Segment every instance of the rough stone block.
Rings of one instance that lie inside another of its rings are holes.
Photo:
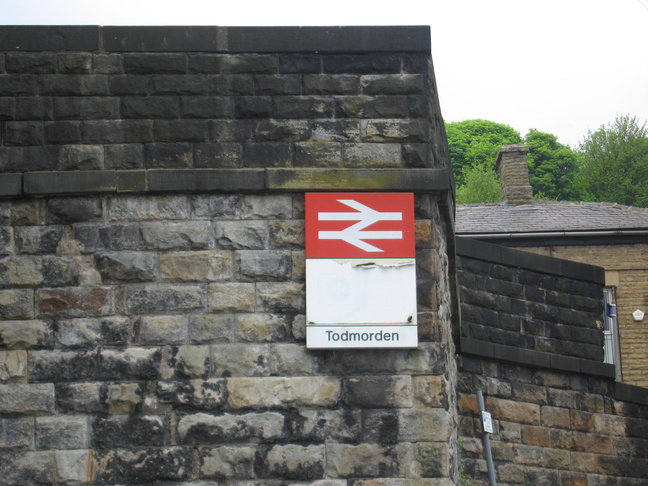
[[[261,412],[232,415],[234,414],[212,415],[202,413],[186,415],[179,419],[177,430],[181,444],[211,444],[219,442],[235,442],[261,439],[265,441],[276,440],[284,436],[284,416],[277,412]]]
[[[90,427],[86,416],[74,416],[65,415],[61,416],[36,417],[35,422],[35,443],[37,449],[82,449],[89,446]]]
[[[400,475],[401,467],[397,453],[393,447],[383,447],[377,444],[348,445],[331,443],[326,445],[326,474],[331,477],[343,478],[360,477],[388,477]]]
[[[344,164],[355,167],[389,168],[402,167],[401,147],[399,144],[391,143],[360,143],[358,144],[344,144],[342,147],[342,156]]]
[[[51,343],[52,331],[50,327],[45,321],[37,320],[5,320],[0,322],[0,348],[19,349],[26,349],[46,346]],[[0,306],[2,301],[2,292],[0,292]]]
[[[321,355],[308,350],[302,344],[276,344],[272,347],[271,356],[271,366],[272,374],[278,376],[302,376],[315,375],[319,373],[323,363],[323,359]],[[288,329],[282,329],[284,333],[288,334]]]
[[[304,285],[297,283],[265,282],[260,282],[256,284],[258,309],[268,312],[303,312],[305,307],[305,298]]]
[[[205,250],[214,247],[214,237],[211,226],[202,222],[195,221],[183,222],[167,222],[148,222],[141,225],[142,238],[146,248],[150,250]]]
[[[392,377],[374,377],[352,378],[345,380],[344,385],[344,399],[347,404],[364,408],[407,408],[412,406],[413,402],[413,398],[412,381],[410,376],[396,376]]]
[[[282,96],[280,97],[275,97],[274,106],[274,117],[280,119],[301,119],[324,118],[332,118],[334,110],[334,104],[333,99],[329,97],[311,96]]]
[[[0,475],[7,486],[21,486],[29,484],[55,484],[56,480],[56,470],[55,453],[52,451],[20,451],[13,453],[3,454],[3,459],[0,463]]]
[[[265,466],[267,473],[270,477],[274,476],[294,480],[298,479],[303,480],[311,480],[315,478],[320,478],[324,475],[324,471],[326,462],[326,450],[324,445],[313,445],[305,446],[289,444],[287,445],[274,445],[268,452],[265,458]]]
[[[288,316],[277,314],[249,313],[243,313],[239,314],[232,314],[228,320],[228,324],[232,327],[232,334],[236,341],[245,342],[273,342],[285,340],[289,333],[290,326]],[[304,363],[304,368],[308,368],[308,364]]]
[[[184,119],[191,118],[209,119],[216,118],[232,118],[234,111],[234,105],[231,97],[217,96],[181,96],[180,101],[180,117]]]
[[[233,447],[224,446],[216,448],[203,449],[200,459],[200,469],[201,477],[210,478],[245,478],[250,479],[255,477],[254,471],[255,453],[255,448],[251,447]]]
[[[0,413],[15,415],[47,415],[55,412],[55,393],[54,384],[10,384],[0,385]]]
[[[305,234],[304,224],[303,221],[298,221],[290,220],[288,221],[273,221],[269,222],[269,246],[274,249],[300,249],[304,248]]]
[[[129,340],[132,326],[130,322],[127,318],[115,317],[108,317],[101,319],[71,319],[58,321],[58,325],[55,333],[56,341],[59,345],[66,347],[93,347],[99,344],[118,346],[123,346],[127,344]]]
[[[193,451],[177,447],[154,447],[156,448],[121,449],[116,453],[119,466],[119,472],[122,482],[126,484],[148,484],[168,482],[175,482],[188,479],[192,472]]]
[[[222,343],[234,341],[236,321],[235,315],[229,314],[213,314],[208,314],[195,315],[190,317],[188,334],[190,342],[195,344],[206,343]],[[254,284],[248,284],[252,302],[254,297]],[[211,293],[209,307],[217,310],[217,306],[213,307]],[[235,289],[232,289],[231,293],[232,297],[238,295]],[[240,285],[238,284],[229,284],[232,285]]]
[[[123,58],[124,72],[131,74],[167,74],[186,73],[187,69],[187,55],[180,53],[124,53]]]
[[[255,311],[255,283],[227,283],[217,283],[209,285],[209,309],[214,310],[240,312]]]
[[[212,411],[222,410],[227,400],[225,380],[212,378],[207,380],[199,379],[186,380],[158,381],[156,394],[160,402],[171,404],[174,409],[199,410]]]
[[[386,118],[402,119],[408,117],[408,111],[407,98],[404,96],[372,96],[361,95],[357,96],[339,96],[335,98],[335,116],[338,118],[373,118],[377,119]]]
[[[112,314],[113,310],[113,289],[106,287],[77,287],[75,288],[43,289],[37,291],[36,299],[39,314],[48,316],[71,317],[81,317],[104,316]]]
[[[156,120],[154,123],[153,134],[156,142],[204,142],[208,140],[210,125],[207,120],[193,120],[184,119],[180,120]]]
[[[63,170],[100,170],[104,168],[104,159],[103,146],[93,145],[65,145],[61,147],[59,162],[59,167]]]
[[[84,143],[103,144],[142,143],[153,142],[153,121],[148,119],[140,120],[127,120],[91,120],[82,122],[83,130],[83,139]]]
[[[364,75],[360,77],[360,81],[362,88],[362,92],[367,95],[423,94],[427,88],[426,81],[424,76],[419,74],[386,74],[382,75]]]
[[[26,351],[22,350],[17,350],[13,351],[0,351],[0,383],[10,383],[16,381],[22,381],[27,375],[28,356]],[[2,336],[1,331],[0,336]]]
[[[95,265],[104,283],[141,282],[151,281],[155,280],[155,276],[157,261],[154,254],[148,253],[123,251],[111,253],[94,254]]]
[[[360,77],[355,75],[343,74],[336,75],[326,74],[306,74],[303,81],[305,93],[311,95],[352,95],[360,93]]]
[[[84,482],[92,482],[94,478],[93,464],[93,458],[92,451],[86,450],[68,450],[66,451],[55,451],[55,458],[57,479],[65,484],[72,484]]]
[[[209,373],[210,363],[210,351],[209,346],[197,346],[188,345],[184,346],[180,346],[175,356],[176,362],[176,373],[181,377],[204,377]]]
[[[319,443],[328,442],[360,442],[362,429],[362,410],[318,410],[302,409],[295,415],[290,415],[289,427],[291,440],[296,442],[306,441]]]
[[[187,328],[188,324],[186,316],[145,316],[141,318],[140,329],[140,343],[144,345],[156,345],[181,344],[185,342],[187,337]]]
[[[292,147],[290,143],[283,142],[279,143],[248,143],[243,145],[242,160],[245,167],[288,167],[292,165]]]
[[[252,123],[248,120],[212,120],[212,126],[211,139],[217,142],[223,143],[226,142],[242,142],[252,140]]]
[[[139,169],[144,167],[144,149],[142,144],[134,143],[128,144],[112,144],[104,146],[104,152],[103,156],[104,164],[106,169]]]
[[[122,196],[124,197],[115,198],[108,209],[108,219],[113,222],[134,221],[184,220],[191,218],[191,206],[189,198],[185,196],[154,196],[147,198],[143,198],[135,196]]]
[[[51,74],[56,72],[56,58],[54,54],[49,52],[7,52],[5,59],[5,68],[7,73],[16,74]]]
[[[236,118],[241,119],[271,118],[273,113],[273,104],[272,97],[268,96],[263,97],[249,96],[240,96],[235,99],[234,114]]]
[[[194,150],[195,164],[196,168],[234,168],[241,167],[242,148],[239,143],[231,143],[221,142],[219,143],[197,143]]]
[[[165,429],[165,422],[163,417],[151,415],[116,415],[107,417],[98,417],[93,421],[92,428],[92,442],[94,447],[105,448],[117,448],[124,447],[128,448],[146,446],[156,446],[164,443]]]
[[[235,376],[239,377],[250,376],[270,376],[270,350],[267,346],[256,344],[228,344],[226,345],[212,345],[210,358],[213,374],[220,377],[224,377]]]
[[[295,144],[295,166],[300,167],[340,167],[343,165],[342,154],[342,145],[336,142],[310,141],[301,143]]]
[[[160,271],[163,278],[172,281],[210,281],[229,280],[233,274],[233,256],[231,252],[225,251],[210,251],[212,252],[170,253],[165,254],[160,257]]]
[[[12,418],[0,419],[0,449],[4,450],[9,449],[23,450],[28,449],[32,449],[34,445],[34,418]]]
[[[108,406],[108,412],[112,414],[132,414],[135,410],[142,400],[142,391],[140,385],[136,383],[115,383],[107,386],[107,395],[106,402]]]
[[[96,413],[105,412],[106,407],[103,401],[105,397],[102,399],[104,384],[99,382],[88,382],[84,383],[60,383],[56,384],[56,405],[59,412],[68,413],[72,412],[83,413]]]
[[[361,140],[365,142],[425,142],[429,137],[429,129],[425,120],[362,120],[360,125],[361,129]]]
[[[139,96],[135,97],[121,97],[121,110],[122,116],[126,119],[133,118],[158,119],[177,118],[179,115],[179,102],[177,97],[173,96],[150,96],[144,97]]]
[[[288,408],[295,407],[326,407],[331,406],[339,400],[341,391],[341,385],[338,379],[322,376],[320,377],[298,377],[288,378],[282,377],[242,378],[232,378],[228,380],[229,404],[233,409],[261,408],[272,407]]]
[[[292,272],[292,260],[291,253],[286,251],[268,250],[246,250],[235,252],[235,258],[237,269],[242,279],[252,279],[256,281],[271,280],[284,280],[289,278]]]
[[[37,121],[21,121],[19,122],[4,122],[3,137],[4,143],[8,146],[29,146],[42,145],[45,139],[45,135],[43,122]]]
[[[261,142],[271,142],[294,141],[299,141],[308,139],[311,134],[310,122],[303,120],[291,120],[270,119],[253,122],[254,130],[254,140]]]

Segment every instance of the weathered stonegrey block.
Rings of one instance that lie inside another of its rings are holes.
[[[340,478],[366,477],[397,476],[404,474],[405,466],[401,461],[402,448],[392,446],[384,447],[377,444],[350,445],[333,443],[326,446],[326,454],[327,458],[326,471],[327,475]]]
[[[48,415],[55,412],[55,392],[54,385],[50,383],[42,384],[8,384],[0,385],[0,412],[4,414],[19,415]]]
[[[56,480],[56,460],[54,451],[19,451],[19,452],[3,454],[3,460],[0,464],[0,474],[3,479],[4,483],[10,486],[21,486],[27,484],[55,484]]]
[[[209,478],[247,478],[251,479],[255,477],[254,468],[255,456],[256,448],[246,446],[236,447],[222,446],[214,448],[203,449],[200,460],[201,462],[200,472],[202,477]]]
[[[45,316],[72,317],[87,317],[108,316],[113,312],[114,302],[113,289],[108,287],[66,287],[68,288],[48,289],[44,289],[36,291],[36,301],[39,314]]]
[[[149,198],[145,198],[134,196],[130,197],[126,196],[112,199],[107,210],[109,220],[114,222],[135,221],[181,220],[186,220],[190,218],[191,210],[191,206],[190,199],[186,196],[156,196]]]
[[[37,449],[83,449],[89,447],[90,427],[86,416],[66,416],[35,417],[35,444]]]
[[[92,442],[94,447],[107,448],[141,446],[155,446],[163,444],[165,432],[165,421],[163,417],[151,415],[115,415],[113,416],[97,418],[92,424]]]
[[[50,53],[28,52],[7,52],[5,59],[5,68],[8,73],[43,74],[51,74],[56,72],[56,58],[54,54]]]
[[[152,314],[174,312],[172,313],[197,311],[204,308],[205,294],[205,290],[203,286],[193,284],[179,285],[163,284],[165,285],[153,284],[148,285],[138,285],[127,288],[124,296],[125,300],[126,311],[130,314]]]
[[[353,406],[359,406],[365,408],[384,408],[388,407],[401,408],[411,407],[413,398],[412,391],[412,381],[410,376],[395,376],[393,377],[375,377],[353,378],[345,380],[344,385],[345,402]]]
[[[27,121],[23,122],[4,122],[3,137],[6,145],[11,146],[42,145],[44,142],[44,125],[42,122],[32,121]]]
[[[257,296],[256,294],[257,309],[268,312],[303,312],[305,305],[304,284],[297,283],[267,282],[260,282],[256,284]]]
[[[66,145],[61,147],[59,163],[62,170],[100,170],[104,168],[104,155],[102,146],[94,145],[85,145],[81,146],[75,145]]]
[[[193,378],[205,377],[209,374],[210,366],[210,351],[209,346],[184,345],[179,347],[175,356],[176,362],[175,368],[177,376]]]
[[[113,144],[104,146],[103,158],[104,164],[106,169],[138,169],[144,167],[144,149],[142,144],[134,143],[128,144]]]
[[[123,57],[124,72],[128,73],[139,74],[162,74],[185,73],[187,69],[187,56],[183,54],[176,54],[140,53],[125,53]]]
[[[191,414],[183,416],[178,422],[177,429],[181,444],[203,444],[216,443],[224,441],[235,442],[253,440],[257,439],[267,441],[277,440],[283,437],[285,421],[284,416],[277,412],[261,412],[255,413],[211,415],[204,413]]]
[[[119,463],[119,468],[116,472],[124,483],[131,484],[144,484],[163,481],[175,481],[188,479],[192,473],[192,463],[193,455],[191,450],[177,447],[153,448],[121,449],[116,453]]]
[[[72,412],[83,413],[100,413],[106,411],[106,406],[102,399],[104,384],[99,382],[86,382],[82,383],[58,383],[56,386],[56,404],[58,412],[68,413]]]
[[[108,283],[131,282],[143,282],[155,280],[155,273],[157,269],[157,260],[154,254],[150,253],[136,252],[123,252],[95,254],[94,259],[95,265],[97,270],[101,276],[102,282]]]
[[[153,122],[150,120],[91,120],[82,122],[83,132],[84,143],[103,144],[142,143],[153,142]]]
[[[256,281],[273,280],[283,280],[289,278],[292,272],[292,262],[291,253],[287,251],[267,250],[248,250],[244,251],[235,251],[235,257],[236,265],[241,278],[245,280],[252,279]]]
[[[305,93],[313,95],[351,95],[360,93],[360,80],[359,76],[343,74],[338,75],[322,74],[306,74],[303,81]]]
[[[268,230],[268,224],[264,221],[248,221],[244,222],[238,221],[223,221],[214,223],[215,238],[218,244],[222,249],[247,250],[261,250],[266,247],[269,235]]]
[[[213,375],[220,377],[266,376],[270,376],[270,349],[266,346],[258,344],[228,344],[226,345],[211,345],[211,351],[210,358]]]
[[[255,283],[228,282],[209,284],[209,297],[208,305],[211,310],[241,312],[253,311],[256,309],[255,290]],[[208,324],[205,322],[200,326],[204,328]],[[199,332],[203,335],[207,330]],[[220,335],[220,331],[216,334]]]
[[[428,138],[428,128],[426,120],[418,120],[364,120],[360,121],[361,139],[364,142],[423,142]]]
[[[188,222],[145,222],[140,225],[143,241],[147,249],[154,250],[205,250],[214,247],[214,236],[211,225],[195,221]]]
[[[289,445],[274,445],[267,453],[265,460],[265,467],[269,476],[276,476],[289,479],[299,479],[304,480],[308,479],[321,478],[324,474],[324,470],[326,462],[326,451],[324,445],[314,445],[306,446],[287,444]]]
[[[274,117],[281,119],[299,119],[322,118],[331,118],[334,111],[334,102],[330,97],[308,96],[284,96],[280,97],[276,97],[274,103]]]
[[[232,314],[228,320],[228,324],[232,326],[232,333],[235,337],[235,341],[246,342],[279,342],[285,340],[289,333],[289,329],[290,325],[288,316],[281,314],[242,313],[238,314]]]
[[[156,394],[161,403],[171,403],[176,409],[197,410],[201,410],[213,412],[218,410],[222,410],[227,400],[226,389],[226,381],[223,379],[212,378],[206,379],[177,380],[171,381],[158,381]]]
[[[362,411],[358,409],[328,410],[318,410],[302,409],[296,416],[291,414],[289,426],[291,440],[297,441],[306,441],[318,443],[331,442],[355,443],[361,441],[362,425]]]
[[[315,375],[320,372],[324,361],[322,356],[307,350],[300,344],[277,343],[272,347],[271,358],[270,362],[271,366],[272,375],[279,376],[302,376]],[[287,334],[288,329],[284,330]]]
[[[219,96],[201,96],[188,95],[180,97],[180,115],[182,119],[195,118],[202,119],[225,118],[232,118],[234,113],[234,103],[231,97]]]
[[[231,252],[217,251],[212,252],[170,253],[163,255],[160,259],[160,271],[163,277],[169,280],[184,281],[210,281],[227,280],[231,278],[233,274],[233,257]]]
[[[372,144],[367,143],[365,144],[342,144],[342,158],[345,163],[354,167],[372,167],[377,168],[398,167],[402,166],[401,149],[400,145],[392,143]]]
[[[0,449],[5,450],[21,450],[32,449],[34,446],[34,418],[29,417],[23,418],[14,418],[0,419]]]

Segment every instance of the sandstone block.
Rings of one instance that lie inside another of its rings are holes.
[[[305,236],[304,229],[304,225],[303,221],[290,220],[286,221],[280,220],[282,221],[269,221],[269,233],[270,237],[269,242],[270,248],[277,249],[302,249],[304,246],[304,240]]]
[[[194,221],[184,222],[171,222],[167,221],[161,222],[147,222],[141,224],[142,237],[146,248],[150,250],[204,250],[213,248],[214,244],[214,235],[210,224],[203,222]]]
[[[268,346],[257,344],[228,344],[224,345],[211,345],[211,361],[212,373],[216,376],[268,376],[270,373],[270,350]]]
[[[448,383],[443,376],[417,376],[413,378],[414,398],[424,405],[430,407],[448,409],[450,400]]]
[[[55,451],[55,461],[56,465],[57,479],[64,484],[87,483],[93,482],[94,477],[93,451],[89,450],[67,450],[65,451]]]
[[[56,470],[55,453],[52,451],[21,451],[15,453],[3,454],[3,461],[0,461],[0,477],[2,477],[3,483],[8,486],[21,486],[29,484],[56,484]]]
[[[201,465],[200,467],[201,477],[210,478],[254,478],[254,467],[255,449],[252,447],[230,447],[224,446],[205,450],[201,456]]]
[[[95,262],[96,268],[101,276],[103,282],[108,283],[133,282],[142,282],[155,280],[156,261],[155,255],[151,253],[133,252],[115,252],[95,255]]]
[[[130,314],[155,314],[166,313],[191,312],[203,309],[204,305],[204,287],[193,284],[180,285],[162,284],[146,284],[126,288],[125,295],[125,299],[126,311]]]
[[[300,344],[276,344],[272,347],[271,356],[271,370],[273,375],[280,376],[305,376],[318,374],[323,362],[323,358],[321,354],[310,351]]]
[[[58,324],[55,335],[56,342],[63,347],[93,347],[99,344],[122,346],[127,344],[131,331],[131,322],[126,318],[112,317],[93,319],[94,318],[85,319],[67,319],[58,321]]]
[[[179,376],[184,377],[189,377],[193,378],[206,376],[209,372],[210,358],[210,351],[209,346],[197,346],[187,345],[179,347],[176,356],[176,371]]]
[[[108,406],[108,412],[112,414],[132,414],[140,403],[142,402],[142,393],[141,386],[136,383],[116,383],[107,385],[107,395],[106,402]]]
[[[121,481],[126,484],[147,484],[162,483],[166,481],[171,483],[188,479],[192,471],[192,451],[177,447],[154,447],[156,448],[132,449],[121,449],[116,453]]]
[[[141,319],[140,330],[140,343],[144,345],[152,345],[181,344],[185,342],[187,335],[188,319],[184,316],[146,316]]]
[[[90,431],[87,416],[80,416],[56,415],[58,416],[36,417],[35,422],[35,443],[37,449],[82,449],[89,446],[89,441]]]
[[[277,476],[282,478],[291,479],[311,480],[315,478],[321,478],[324,474],[324,470],[326,462],[326,450],[324,445],[317,445],[305,446],[289,444],[290,445],[275,445],[268,452],[265,459],[265,466],[270,476]]]
[[[209,309],[219,311],[248,312],[255,310],[255,283],[240,283],[217,283],[209,285]]]
[[[88,413],[98,413],[104,411],[105,405],[102,401],[103,383],[97,382],[92,382],[88,383],[60,383],[56,385],[56,404],[59,411],[65,413],[75,412]]]
[[[53,384],[6,384],[0,386],[0,413],[16,415],[45,415],[54,413],[55,409],[55,390]]]
[[[27,351],[21,350],[16,350],[14,351],[0,351],[0,382],[14,382],[25,378],[27,374],[28,356]]]
[[[361,440],[362,426],[362,410],[323,410],[301,409],[297,415],[291,415],[289,418],[289,424],[290,436],[293,441],[307,441],[319,443],[328,442],[358,442]]]
[[[188,335],[190,342],[195,344],[206,343],[219,343],[232,342],[236,331],[235,327],[237,322],[234,314],[203,314],[190,316],[189,321]],[[253,284],[246,284],[250,285],[253,292]]]
[[[231,278],[233,274],[233,255],[229,252],[222,251],[218,252],[216,251],[204,252],[176,253],[168,253],[161,256],[160,261],[160,271],[163,278],[172,281],[214,281],[227,280]]]
[[[282,414],[275,412],[264,412],[239,415],[226,414],[217,416],[202,413],[187,415],[179,420],[177,428],[181,444],[208,444],[216,442],[229,442],[259,439],[268,440],[275,440],[283,437],[284,419]]]
[[[300,407],[325,407],[332,406],[340,399],[341,387],[339,380],[334,378],[321,376],[322,377],[296,377],[292,378],[276,377],[250,378],[232,378],[228,380],[229,404],[233,409],[277,407],[283,408]]]
[[[92,442],[94,447],[103,448],[126,448],[148,446],[158,446],[164,444],[165,430],[165,423],[164,418],[156,415],[137,415],[117,415],[105,417],[96,417],[92,424]]]
[[[292,258],[291,253],[286,251],[266,250],[249,250],[245,251],[236,251],[235,256],[238,270],[243,279],[266,280],[288,279],[291,275],[292,269]]]
[[[107,287],[69,287],[71,288],[47,289],[38,290],[36,294],[38,309],[41,315],[67,317],[83,317],[100,316],[112,314],[113,310],[113,290]]]
[[[190,219],[191,214],[191,208],[190,199],[185,196],[164,196],[142,197],[131,196],[127,197],[122,196],[111,200],[108,210],[108,219],[113,222],[136,221],[182,220]],[[159,230],[159,227],[153,227]]]
[[[347,478],[356,477],[398,476],[400,469],[397,456],[393,447],[382,447],[377,444],[368,444],[352,445],[331,443],[326,445],[326,472],[327,476]]]
[[[268,227],[266,221],[219,221],[214,224],[215,237],[219,247],[224,249],[245,250],[260,250],[266,247],[268,239]]]
[[[11,349],[25,349],[45,346],[51,343],[52,335],[51,329],[45,321],[35,320],[6,320],[0,322],[0,347],[5,347]]]
[[[305,298],[304,285],[297,283],[267,282],[260,282],[256,284],[257,294],[257,303],[260,309],[269,312],[303,312],[305,309]]]
[[[0,277],[1,281],[8,285],[17,286],[35,286],[41,284],[43,280],[42,269],[42,258],[34,256],[22,255],[14,257],[8,257],[0,261]]]

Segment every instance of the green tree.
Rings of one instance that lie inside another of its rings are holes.
[[[466,181],[466,172],[470,167],[485,163],[494,168],[495,156],[501,146],[511,144],[522,143],[521,134],[509,126],[481,119],[475,119],[445,124],[451,161],[452,162],[455,181],[458,187],[463,185]]]
[[[567,201],[577,199],[579,196],[573,184],[578,167],[578,154],[569,147],[558,142],[556,135],[531,129],[524,138],[524,142],[530,149],[528,156],[529,173],[530,183],[533,189],[534,196],[551,200],[560,200]]]
[[[618,116],[611,124],[603,125],[597,130],[588,134],[578,147],[583,156],[576,180],[576,185],[586,201],[611,202],[648,208],[648,132],[645,122],[641,123],[635,116]]]
[[[501,188],[498,176],[490,163],[486,162],[482,162],[468,168],[464,173],[465,179],[465,183],[457,188],[456,199],[458,204],[489,203],[499,202],[501,198]]]

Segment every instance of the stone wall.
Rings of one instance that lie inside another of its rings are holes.
[[[458,482],[455,350],[451,334],[452,199],[443,128],[435,94],[427,28],[236,28],[0,27],[0,124],[0,304],[0,478],[8,485],[53,484],[205,484],[448,485]],[[305,348],[303,192],[312,190],[370,190],[415,192],[416,209],[419,346],[416,350],[362,350],[310,351]]]
[[[490,437],[498,484],[625,485],[643,485],[648,479],[648,390],[614,381],[614,366],[603,363],[602,343],[600,329],[602,291],[605,281],[603,268],[528,253],[477,241],[459,238],[457,246],[462,318],[460,348],[458,400],[460,423],[462,476],[469,484],[487,485],[488,479],[476,394],[479,389],[485,394],[485,407],[493,416],[494,432]]]

